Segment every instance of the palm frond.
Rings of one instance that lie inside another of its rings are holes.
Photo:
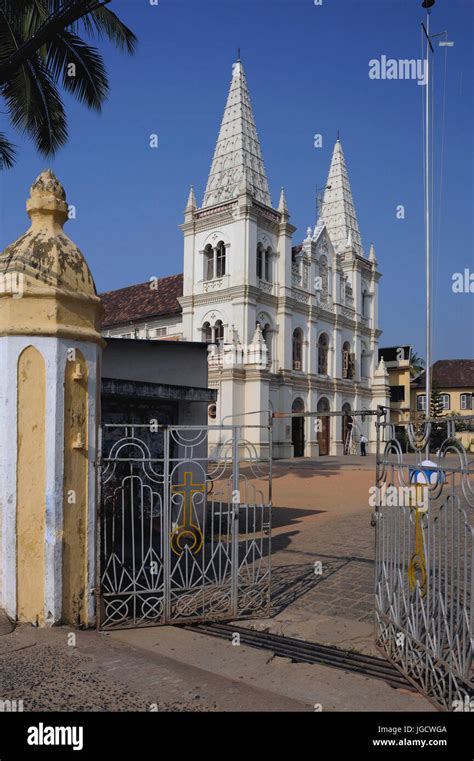
[[[138,40],[134,33],[120,20],[116,14],[106,7],[100,7],[81,18],[82,25],[87,34],[91,36],[97,35],[99,39],[106,37],[120,49],[125,50],[131,55],[135,52]]]
[[[65,31],[56,36],[48,47],[47,67],[56,82],[61,78],[64,88],[73,94],[80,102],[84,103],[90,108],[100,111],[102,105],[108,94],[108,81],[103,60],[97,49],[90,46],[79,37],[69,31]],[[75,67],[75,73],[71,77],[69,67],[72,63]]]
[[[2,86],[1,91],[6,100],[13,125],[30,135],[39,151],[46,156],[52,156],[62,146],[67,142],[67,123],[65,111],[59,93],[51,76],[38,56],[24,64],[7,83]]]
[[[16,157],[16,152],[15,148],[12,143],[9,142],[4,133],[0,133],[0,170],[12,168]]]

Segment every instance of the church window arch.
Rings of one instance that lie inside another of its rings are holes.
[[[263,245],[259,242],[257,246],[257,251],[256,270],[257,278],[262,279],[263,277],[263,270],[264,272],[263,265],[264,256]]]
[[[202,341],[209,344],[219,344],[223,342],[225,330],[222,319],[216,319],[214,313],[209,321],[209,318],[203,323],[201,329]]]
[[[226,273],[226,249],[224,241],[219,241],[216,248],[216,277],[218,278],[223,277]]]
[[[268,321],[261,323],[256,323],[261,325],[263,339],[264,339],[267,349],[267,361],[271,361],[272,357],[273,330],[272,325]]]
[[[207,244],[204,250],[205,262],[204,267],[205,265],[205,280],[212,280],[214,276],[214,251],[211,245]]]
[[[272,262],[273,252],[271,246],[264,248],[264,246],[260,241],[257,246],[256,257],[256,273],[258,279],[271,283],[272,281]]]
[[[266,248],[265,257],[265,271],[264,269],[265,280],[268,282],[272,282],[272,250],[270,246]]]
[[[207,281],[223,277],[226,273],[227,269],[226,264],[226,243],[222,240],[221,240],[214,246],[209,242],[204,249],[204,280]]]
[[[223,342],[224,338],[224,327],[222,321],[223,320],[217,320],[214,327],[214,342],[219,344]]]
[[[212,333],[212,328],[209,322],[205,322],[202,327],[201,329],[203,342],[207,343],[211,343],[213,342]]]
[[[342,350],[342,375],[343,379],[351,379],[354,377],[353,356],[351,352],[351,348],[350,344],[347,340],[343,345]]]
[[[318,374],[324,375],[328,375],[328,363],[329,341],[328,337],[326,333],[322,333],[319,338],[318,343]]]
[[[293,331],[292,344],[292,366],[293,370],[299,371],[303,370],[303,332],[301,328],[297,328]]]

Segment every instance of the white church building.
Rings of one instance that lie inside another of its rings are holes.
[[[389,405],[388,375],[382,360],[378,367],[378,283],[380,278],[373,244],[365,257],[341,142],[336,142],[319,215],[299,246],[293,243],[294,232],[283,188],[277,207],[273,207],[242,62],[233,65],[232,81],[201,207],[191,188],[181,229],[184,235],[184,273],[102,294],[104,307],[103,336],[159,340],[201,341],[209,343],[209,386],[218,390],[217,403],[209,406],[209,423],[266,424],[270,412],[348,412]],[[308,456],[345,453],[350,417],[285,417],[274,419],[273,452],[275,457]],[[368,416],[354,418],[353,445],[363,433],[369,438],[368,451],[375,451],[375,420]]]

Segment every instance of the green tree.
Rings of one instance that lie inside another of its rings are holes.
[[[108,80],[103,59],[97,48],[84,39],[97,40],[107,38],[120,50],[133,54],[136,44],[136,36],[107,6],[112,0],[0,0],[0,95],[4,100],[12,125],[31,138],[39,152],[46,157],[53,156],[68,140],[67,117],[59,90],[60,86],[89,108],[100,111],[108,93]],[[0,169],[9,168],[14,164],[16,150],[5,134],[0,131]]]
[[[410,354],[410,376],[414,378],[418,376],[423,371],[425,367],[425,360],[414,351]]]
[[[446,437],[447,433],[446,423],[440,421],[444,416],[444,406],[441,393],[438,387],[434,383],[431,388],[430,403],[430,417],[435,419],[431,424],[430,447],[431,451],[437,451]]]

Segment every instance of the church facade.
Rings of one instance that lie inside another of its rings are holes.
[[[209,406],[209,423],[267,424],[269,413],[346,412],[345,417],[277,417],[273,432],[273,453],[277,457],[343,454],[364,434],[369,440],[368,451],[375,451],[375,429],[372,417],[355,417],[350,435],[350,413],[355,410],[374,409],[378,404],[389,405],[388,377],[383,361],[378,365],[378,285],[380,277],[373,244],[367,257],[364,253],[341,141],[336,142],[319,215],[299,246],[293,243],[294,232],[283,188],[277,207],[273,207],[242,62],[233,65],[232,80],[202,205],[198,204],[192,187],[184,214],[184,273],[101,295],[105,308],[103,336],[208,342],[209,386],[218,391],[217,402]],[[248,435],[262,451],[265,446],[266,431],[251,428]]]

